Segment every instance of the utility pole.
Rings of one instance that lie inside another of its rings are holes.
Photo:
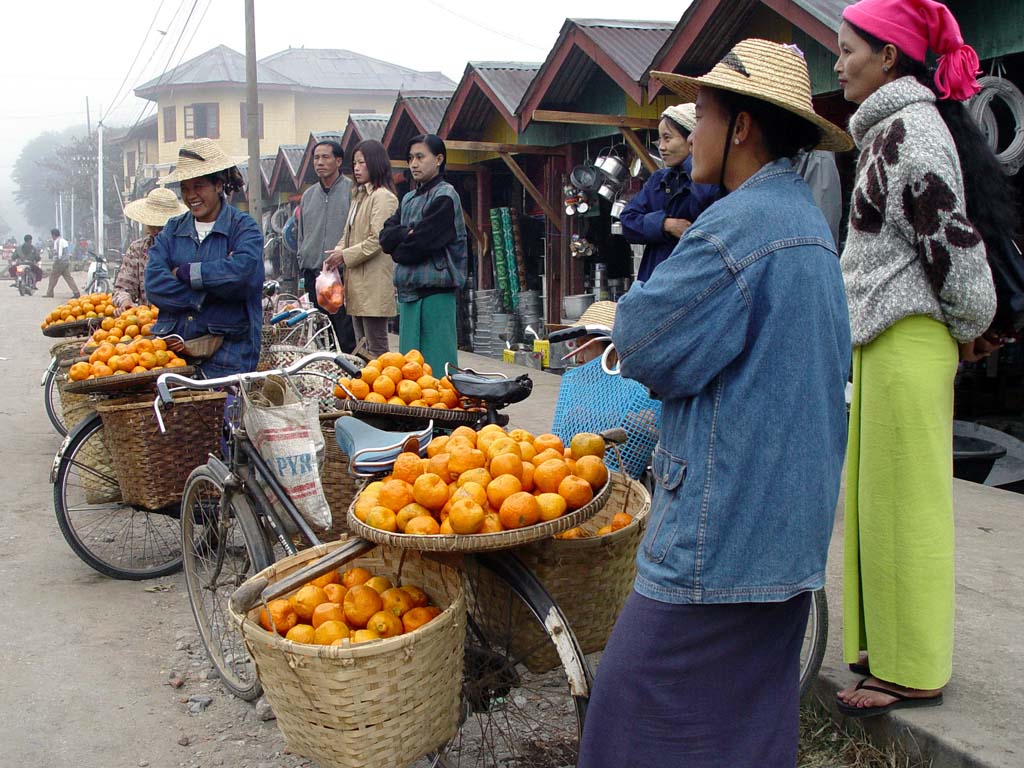
[[[76,240],[75,235],[75,197],[74,188],[70,193],[70,235],[73,240]]]
[[[246,79],[247,91],[246,112],[248,143],[248,181],[247,196],[250,214],[255,220],[262,233],[263,228],[262,215],[259,116],[255,35],[254,0],[245,0],[246,54]]]
[[[61,232],[63,237],[65,232],[64,219],[63,196],[63,192],[62,190],[58,192],[58,223],[57,227]]]
[[[104,245],[104,201],[103,180],[104,176],[103,169],[103,131],[104,127],[101,120],[98,124],[97,142],[98,140],[98,162],[97,185],[97,223],[96,252],[99,256],[105,254]]]

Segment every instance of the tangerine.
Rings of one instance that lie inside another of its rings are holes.
[[[408,523],[416,517],[424,516],[431,517],[431,511],[419,504],[414,502],[403,507],[398,513],[396,517],[396,524],[399,531],[405,533]]]
[[[372,365],[368,365],[363,368],[360,374],[360,378],[368,387],[373,385],[375,381],[380,375],[380,370]]]
[[[401,479],[392,479],[384,482],[380,490],[379,497],[381,505],[390,509],[395,512],[399,511],[406,505],[415,501],[411,484]],[[417,459],[417,467],[420,466]]]
[[[388,366],[382,369],[381,374],[382,377],[386,377],[391,379],[393,384],[397,387],[398,383],[402,381],[404,377],[400,368],[396,366]]]
[[[483,452],[474,448],[468,447],[461,443],[458,443],[454,445],[450,445],[449,471],[454,474],[459,475],[472,469],[485,467],[486,462],[486,458]]]
[[[374,589],[379,593],[382,593],[388,589],[392,588],[393,584],[387,577],[378,575],[372,577],[363,584]]]
[[[345,597],[343,604],[346,621],[351,627],[364,628],[371,617],[384,606],[379,593],[374,589],[364,584],[359,584],[351,587]]]
[[[416,607],[411,594],[402,588],[395,587],[386,591],[381,595],[383,606],[383,610],[388,612],[399,618],[409,610]]]
[[[443,507],[449,496],[447,483],[438,475],[430,473],[421,475],[416,479],[412,489],[413,497],[417,503],[430,510],[439,510]]]
[[[347,593],[347,588],[341,584],[337,583],[327,585],[323,588],[330,602],[340,604],[343,602],[345,594]]]
[[[485,467],[478,467],[459,474],[456,482],[458,487],[462,487],[468,483],[477,483],[485,488],[494,479],[491,474]]]
[[[463,437],[467,439],[473,447],[478,447],[477,444],[478,436],[477,432],[467,426],[460,426],[453,430],[450,437],[453,439]]]
[[[265,608],[261,608],[259,619],[261,626],[269,632],[276,631],[283,636],[298,623],[298,617],[288,599],[276,599],[270,601]]]
[[[584,506],[592,500],[593,496],[593,490],[590,484],[585,480],[575,475],[568,475],[559,483],[558,492],[565,499],[570,510],[575,510]]]
[[[503,526],[507,529],[513,529],[535,524],[540,520],[540,507],[535,497],[527,492],[518,492],[507,497],[501,505],[499,512],[499,518]]]
[[[405,403],[409,404],[422,398],[422,390],[416,382],[407,379],[402,381],[398,384],[397,391],[398,395]]]
[[[396,384],[391,378],[383,374],[374,380],[372,387],[373,391],[385,398],[389,398],[393,396],[396,388]]]
[[[476,482],[470,481],[457,488],[457,489],[451,497],[453,503],[460,499],[467,498],[473,501],[482,507],[488,504],[488,499],[487,492],[485,486]]]
[[[420,515],[410,519],[404,532],[410,535],[436,535],[440,533],[440,527],[437,521],[431,515]]]
[[[536,489],[542,493],[553,493],[558,492],[559,486],[563,479],[570,475],[570,471],[563,459],[552,459],[547,460],[534,468],[533,481]]]
[[[603,487],[607,481],[609,475],[608,470],[602,458],[594,454],[586,454],[576,460],[573,474],[577,475],[588,482],[595,491]]]
[[[351,631],[345,622],[341,620],[327,620],[315,629],[313,643],[320,645],[331,645],[336,641],[345,639],[350,637]]]
[[[404,354],[404,358],[409,361],[414,361],[425,367],[430,367],[425,362],[423,354],[417,349],[412,349]]]
[[[489,471],[494,478],[504,475],[513,475],[522,481],[523,475],[523,463],[521,459],[513,453],[502,453],[492,458],[489,467]]]
[[[409,452],[402,452],[396,459],[393,466],[392,473],[393,477],[411,484],[415,482],[423,473],[423,468],[421,460],[417,453]]]
[[[540,519],[545,522],[554,520],[564,515],[567,510],[567,503],[565,499],[557,493],[541,493],[536,497],[540,510]]]
[[[374,614],[367,623],[367,628],[377,632],[380,637],[387,638],[396,636],[402,634],[404,629],[401,618],[388,611],[382,610]]]
[[[432,458],[438,454],[446,452],[446,446],[450,438],[447,436],[438,436],[431,440],[427,447],[427,454],[428,458]]]
[[[377,363],[382,371],[388,367],[396,367],[400,369],[407,361],[404,355],[396,352],[386,352],[377,358]]]
[[[537,436],[533,441],[534,445],[538,452],[542,452],[547,449],[557,450],[559,454],[563,454],[565,446],[560,438],[556,435],[550,433],[546,433]]]
[[[311,620],[313,612],[318,605],[328,602],[327,596],[323,589],[313,584],[306,584],[297,591],[290,599],[291,604],[300,620],[307,623]]]
[[[610,524],[613,530],[619,530],[627,526],[632,523],[633,517],[627,513],[623,512],[616,512],[613,516]]]
[[[493,479],[486,487],[487,497],[489,505],[494,509],[500,509],[506,499],[515,494],[522,492],[522,484],[520,480],[513,475],[501,475]]]
[[[546,461],[553,459],[557,459],[560,461],[564,461],[564,457],[563,453],[552,449],[546,449],[536,453],[530,461],[536,466],[538,466]]]
[[[92,368],[89,363],[83,362],[77,362],[70,366],[68,376],[71,381],[79,381],[87,379],[92,373]]]
[[[363,399],[367,402],[370,402],[383,404],[387,402],[387,399],[378,393],[376,392],[371,392]]]
[[[311,584],[324,588],[329,584],[336,583],[340,583],[341,577],[336,569],[332,569],[326,573],[310,581]]]
[[[366,629],[358,629],[352,633],[350,640],[352,644],[357,644],[367,642],[378,639],[380,639],[380,635],[375,631]]]
[[[379,505],[372,508],[368,514],[365,522],[368,526],[389,532],[397,532],[398,529],[396,512],[388,507]]]
[[[420,377],[424,375],[423,367],[420,363],[412,360],[399,367],[405,380],[409,380],[415,383]]]
[[[462,535],[474,534],[478,532],[484,520],[485,514],[483,508],[473,500],[467,498],[458,500],[453,502],[447,520],[454,533]]]
[[[500,532],[504,530],[497,513],[490,513],[486,514],[483,522],[478,532],[479,534]]]
[[[426,624],[441,614],[440,609],[434,606],[425,606],[413,608],[402,616],[401,619],[405,632],[412,632]]]
[[[327,602],[319,605],[314,609],[311,619],[311,623],[314,628],[318,628],[322,624],[327,621],[333,620],[344,621],[344,613],[342,607],[339,603],[331,602]]]
[[[358,585],[364,584],[372,575],[368,570],[362,567],[357,566],[347,569],[343,574],[341,582],[344,587],[349,590]]]
[[[523,469],[523,474],[521,479],[524,491],[533,491],[535,487],[534,481],[535,467],[530,461],[523,461],[522,465]]]
[[[402,585],[400,588],[408,594],[410,595],[414,607],[425,607],[429,602],[429,598],[425,592],[418,586],[414,585]]]
[[[296,643],[307,644],[313,644],[315,641],[315,630],[311,625],[302,623],[294,626],[285,634],[285,639]]]

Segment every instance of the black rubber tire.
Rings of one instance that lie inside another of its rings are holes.
[[[192,612],[209,660],[217,670],[223,684],[236,697],[249,701],[258,698],[262,692],[255,665],[247,652],[241,635],[233,625],[228,610],[228,600],[236,588],[249,577],[273,563],[270,549],[258,521],[245,496],[238,494],[231,495],[230,510],[225,520],[222,510],[223,486],[218,475],[203,465],[192,472],[184,488],[182,500],[181,535],[185,580]],[[217,526],[209,525],[216,516]],[[220,534],[226,529],[227,539]]]
[[[180,570],[182,564],[176,510],[164,514],[121,504],[116,476],[97,468],[92,457],[102,450],[102,421],[97,413],[81,421],[66,439],[54,482],[54,507],[60,529],[69,546],[83,562],[104,575],[122,580],[141,580],[167,576]],[[82,479],[87,477],[95,495],[109,500],[94,503],[88,500]]]
[[[57,433],[63,437],[67,435],[67,430],[64,420],[62,408],[57,387],[57,374],[56,370],[48,369],[43,386],[44,394],[44,405],[48,419]]]
[[[802,699],[812,689],[819,672],[826,651],[829,623],[829,618],[827,598],[824,587],[812,593],[806,634],[801,653],[800,684],[799,691]]]

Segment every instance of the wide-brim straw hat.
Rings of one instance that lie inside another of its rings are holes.
[[[808,68],[802,53],[797,47],[760,39],[748,39],[739,42],[710,72],[699,77],[694,77],[652,70],[649,75],[688,101],[695,101],[698,91],[702,87],[721,89],[748,96],[770,103],[802,118],[816,126],[821,133],[821,141],[813,148],[831,151],[846,151],[853,148],[853,142],[848,133],[814,112]]]
[[[587,325],[598,325],[612,328],[614,323],[616,308],[616,302],[610,301],[597,301],[588,306],[581,315],[578,320],[573,323],[573,327]]]
[[[177,197],[172,191],[164,188],[155,188],[145,197],[128,203],[124,208],[124,215],[128,218],[143,225],[160,227],[165,226],[170,218],[186,213],[188,209]]]
[[[216,142],[207,138],[201,138],[188,141],[179,148],[175,170],[159,180],[159,184],[167,184],[205,176],[237,165],[236,160],[226,154]]]

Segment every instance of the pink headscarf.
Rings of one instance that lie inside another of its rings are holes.
[[[929,49],[939,56],[935,82],[940,97],[944,99],[966,100],[981,90],[975,78],[979,72],[979,59],[973,48],[964,42],[957,21],[945,5],[934,0],[861,0],[843,10],[842,18],[883,41],[893,44],[904,54],[919,62],[924,62]]]

